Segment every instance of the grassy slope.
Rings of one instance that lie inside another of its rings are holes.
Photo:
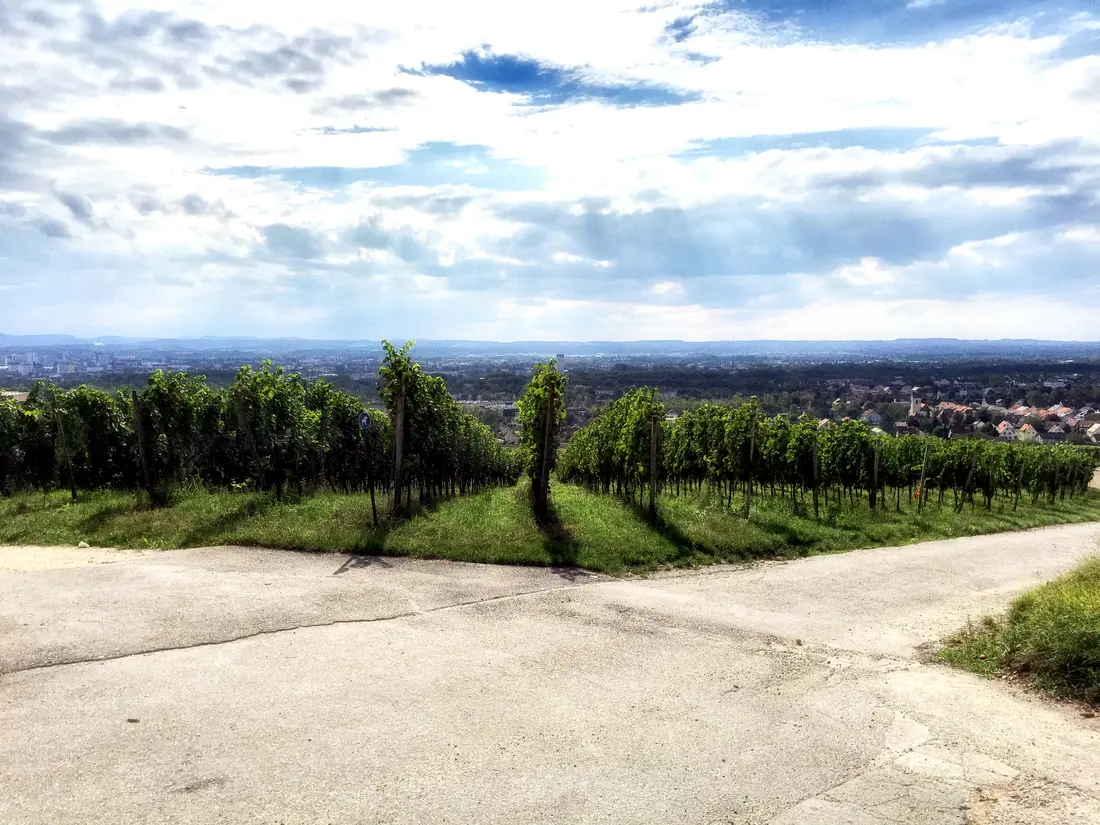
[[[83,494],[79,503],[69,504],[64,494],[18,496],[0,500],[0,544],[75,544],[82,540],[96,546],[165,548],[217,544],[248,544],[299,549],[357,551],[484,562],[545,565],[570,564],[611,572],[769,557],[787,557],[1100,519],[1100,492],[1050,505],[1021,505],[1019,511],[967,509],[961,515],[933,506],[919,519],[914,508],[903,505],[902,512],[868,513],[865,508],[839,511],[818,521],[791,512],[788,504],[761,499],[747,522],[705,495],[661,498],[659,522],[651,524],[640,511],[609,497],[594,495],[578,487],[557,485],[552,493],[559,524],[543,533],[531,519],[524,487],[494,490],[427,508],[391,531],[372,529],[369,497],[321,492],[297,502],[276,503],[271,497],[247,493],[193,493],[163,511],[142,509],[130,493]],[[379,513],[388,511],[388,500],[378,499]]]
[[[1014,674],[1028,679],[1038,687],[1062,698],[1100,703],[1100,557],[1086,562],[1067,575],[1030,591],[1015,601],[1004,617],[989,617],[957,634],[940,653],[943,660],[985,675]]]

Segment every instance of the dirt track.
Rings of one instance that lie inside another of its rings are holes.
[[[1100,823],[1100,723],[999,684],[922,662],[918,649],[972,617],[1000,608],[1012,594],[1066,569],[1100,544],[1100,525],[1092,524],[819,557],[800,561],[621,581],[584,573],[221,548],[154,553],[113,562],[0,575],[0,822],[383,822],[832,823]]]

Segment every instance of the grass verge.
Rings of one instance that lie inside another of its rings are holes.
[[[706,494],[660,497],[657,519],[651,519],[641,508],[567,484],[553,488],[554,523],[540,529],[531,516],[525,484],[515,488],[497,489],[419,509],[411,518],[394,526],[373,527],[369,496],[320,492],[297,501],[281,501],[260,493],[199,491],[178,495],[171,507],[153,510],[143,507],[134,494],[113,492],[84,493],[74,505],[65,493],[21,495],[0,500],[0,544],[74,545],[83,540],[94,546],[170,548],[219,544],[243,544],[293,549],[362,552],[491,563],[577,566],[614,573],[769,558],[783,558],[1100,519],[1100,491],[1054,503],[1022,504],[1018,510],[967,508],[960,514],[932,505],[919,517],[914,506],[872,513],[865,508],[824,510],[820,521],[784,501],[759,498],[747,520]],[[389,512],[389,500],[379,497],[379,514]]]
[[[1100,704],[1100,556],[1087,561],[1065,576],[1030,591],[1017,599],[1003,617],[987,617],[977,624],[972,624],[950,639],[939,655],[946,662],[986,676],[1011,675],[1025,679],[1036,687],[1060,698]]]

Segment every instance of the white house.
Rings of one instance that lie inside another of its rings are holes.
[[[873,410],[865,410],[860,419],[862,423],[871,427],[880,427],[883,422],[882,416]]]
[[[1024,424],[1017,432],[1016,440],[1032,442],[1043,442],[1041,434],[1030,424]]]

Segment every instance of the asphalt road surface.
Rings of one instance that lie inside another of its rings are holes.
[[[1006,682],[988,681],[924,661],[923,649],[971,618],[1002,609],[1013,594],[1065,570],[1100,546],[1100,525],[1092,524],[628,580],[559,571],[223,548],[140,554],[23,548],[0,551],[0,823],[309,823],[604,823],[830,825],[977,823],[1100,823],[1100,720],[1038,698]]]

